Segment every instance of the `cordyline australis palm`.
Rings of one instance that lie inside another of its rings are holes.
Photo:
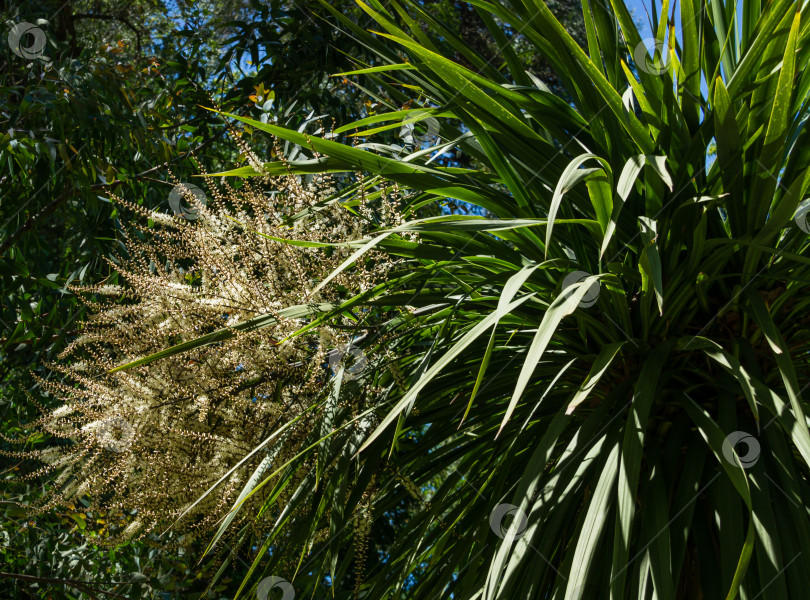
[[[410,493],[423,501],[385,557],[385,570],[364,573],[359,595],[369,598],[765,598],[810,597],[810,519],[807,512],[810,439],[802,392],[808,381],[807,291],[810,248],[801,202],[810,181],[810,145],[806,142],[808,10],[802,3],[783,0],[744,3],[665,1],[652,26],[657,50],[652,57],[622,2],[583,2],[588,48],[580,49],[541,1],[471,2],[502,43],[501,21],[524,35],[552,66],[570,95],[570,105],[549,93],[526,72],[504,42],[502,69],[466,52],[474,73],[444,57],[446,46],[461,52],[464,46],[414,2],[360,4],[380,25],[373,35],[333,11],[349,32],[379,54],[379,63],[353,72],[389,111],[339,129],[374,142],[374,133],[413,120],[440,125],[435,146],[403,157],[377,144],[375,152],[244,119],[254,127],[321,153],[316,161],[264,166],[301,173],[347,170],[369,172],[368,186],[389,181],[417,190],[408,224],[381,232],[348,261],[363,261],[362,250],[373,248],[409,258],[408,268],[393,271],[375,287],[322,319],[362,307],[402,313],[387,325],[388,343],[368,336],[368,355],[391,351],[400,376],[369,368],[365,375],[382,387],[354,471],[338,470],[310,491],[311,513],[296,512],[302,500],[294,496],[288,511],[311,525],[297,527],[292,538],[273,538],[266,572],[290,577],[303,598],[322,585],[325,572],[337,583],[348,570],[347,523],[362,513],[381,520]],[[487,215],[415,219],[416,208],[450,197],[482,208]],[[296,572],[278,571],[324,519],[332,538],[307,549]],[[441,167],[428,157],[455,148],[472,157],[475,168]],[[424,108],[397,111],[417,91]],[[418,243],[403,241],[403,231],[418,232]],[[230,175],[256,174],[248,167]]]

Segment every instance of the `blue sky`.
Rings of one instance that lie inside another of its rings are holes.
[[[634,16],[641,24],[640,32],[643,37],[647,37],[652,36],[647,17],[647,11],[649,11],[651,6],[651,2],[643,2],[640,0],[626,0],[625,4]],[[659,12],[660,10],[660,2],[657,2]],[[645,4],[647,8],[645,12]]]

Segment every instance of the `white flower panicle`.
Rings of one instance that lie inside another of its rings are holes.
[[[336,202],[324,201],[337,190],[332,178],[316,176],[307,184],[292,176],[243,181],[239,189],[205,175],[207,200],[194,221],[166,213],[156,213],[117,196],[115,200],[135,214],[135,231],[121,233],[127,252],[109,263],[112,276],[101,285],[76,289],[93,314],[53,367],[53,376],[41,382],[43,389],[64,401],[32,426],[52,436],[53,443],[45,450],[11,453],[40,459],[40,466],[27,475],[32,478],[48,475],[52,492],[37,510],[45,510],[86,497],[94,510],[117,511],[125,516],[118,527],[110,523],[96,542],[114,544],[156,532],[173,524],[174,533],[186,540],[210,532],[233,505],[244,484],[265,454],[258,453],[175,524],[182,512],[279,427],[299,418],[279,440],[274,461],[279,466],[297,454],[304,436],[314,427],[318,412],[306,410],[324,393],[328,349],[351,340],[328,327],[282,342],[307,321],[280,318],[273,324],[135,368],[109,373],[111,369],[214,331],[297,305],[339,301],[359,293],[378,282],[392,266],[383,253],[371,253],[316,294],[310,291],[355,251],[348,246],[302,247],[277,241],[285,239],[335,243],[368,237],[370,231],[400,224],[397,189],[389,187],[373,206],[360,199],[361,219]],[[259,492],[249,499],[239,515],[253,515],[267,498]],[[247,519],[255,529],[271,526]]]

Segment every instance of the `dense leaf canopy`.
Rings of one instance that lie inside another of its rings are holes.
[[[325,206],[374,222],[377,201],[396,192],[398,223],[382,222],[364,238],[318,243],[273,235],[273,242],[322,250],[341,243],[348,259],[313,285],[307,315],[288,342],[329,326],[351,336],[362,366],[338,365],[312,405],[319,417],[284,464],[248,478],[232,511],[266,526],[234,555],[253,561],[239,573],[238,594],[267,594],[270,584],[301,597],[368,598],[809,598],[810,542],[810,432],[803,393],[810,382],[808,335],[810,146],[807,142],[809,14],[804,2],[653,2],[648,40],[624,2],[583,1],[581,11],[539,0],[456,3],[369,0],[351,8],[320,1],[304,8],[312,22],[290,20],[283,6],[236,5],[233,20],[216,23],[253,41],[192,43],[191,58],[163,58],[172,71],[159,82],[96,55],[76,67],[78,90],[127,75],[130,88],[85,93],[101,106],[86,160],[72,142],[73,120],[54,118],[43,106],[77,111],[59,79],[34,77],[58,65],[13,63],[7,88],[17,99],[10,121],[29,114],[59,134],[52,153],[30,124],[20,127],[24,142],[7,133],[0,159],[49,181],[76,242],[51,250],[35,214],[4,233],[4,312],[14,325],[5,349],[47,355],[72,333],[52,303],[77,301],[65,292],[66,279],[86,277],[80,259],[102,274],[103,236],[86,232],[124,229],[99,192],[117,183],[141,194],[149,210],[160,203],[134,154],[109,161],[108,154],[149,140],[150,160],[178,166],[186,177],[198,166],[229,182],[258,184],[276,176],[349,175],[336,194],[289,217],[288,227],[306,227]],[[190,330],[155,355],[116,356],[116,373],[146,373],[192,352],[213,352],[289,313],[269,311],[199,338]],[[296,112],[277,65],[309,56],[315,42],[330,58],[290,77],[307,93],[307,116]],[[368,286],[340,287],[343,276],[361,273],[385,254],[395,266]],[[66,28],[59,35],[69,66],[87,51]],[[228,129],[267,160],[215,143]],[[61,266],[53,278],[29,267],[29,255]],[[9,177],[19,197],[35,190],[36,178]],[[320,291],[349,294],[339,305],[316,303]],[[188,118],[189,134],[154,143],[154,130],[183,131]],[[7,401],[23,423],[31,406],[12,398]],[[211,154],[193,164],[190,151],[208,142]],[[244,46],[258,73],[242,76]],[[318,130],[306,121],[318,113],[333,117]],[[178,102],[209,107],[179,115]],[[125,119],[130,143],[114,144]],[[225,495],[224,477],[205,493]],[[18,91],[52,84],[49,95]],[[166,40],[154,52],[181,53]],[[131,109],[140,89],[143,114]],[[227,585],[221,568],[212,585]],[[296,38],[319,33],[298,48]],[[213,541],[205,556],[221,556]]]

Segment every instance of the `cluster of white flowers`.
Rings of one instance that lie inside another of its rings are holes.
[[[310,291],[354,251],[347,246],[307,247],[279,242],[278,238],[333,243],[363,238],[373,229],[400,224],[396,189],[375,199],[376,206],[361,206],[361,214],[374,214],[374,221],[350,213],[340,203],[326,201],[337,189],[329,177],[315,177],[306,183],[296,176],[243,180],[240,188],[206,176],[208,203],[196,205],[196,220],[146,210],[119,197],[115,200],[135,214],[135,228],[122,236],[127,251],[109,265],[114,276],[99,286],[76,290],[92,310],[78,337],[52,366],[56,376],[41,382],[43,389],[64,401],[62,406],[45,414],[34,426],[52,435],[53,444],[45,450],[23,453],[44,463],[28,476],[47,476],[51,492],[40,511],[85,498],[93,509],[130,515],[117,528],[110,523],[96,541],[113,544],[167,527],[244,457],[281,426],[296,420],[274,450],[277,466],[295,455],[318,413],[309,409],[325,391],[327,351],[346,339],[334,330],[321,327],[307,336],[288,338],[307,321],[280,318],[273,324],[127,370],[110,373],[111,369],[206,334],[293,306],[342,300],[367,289],[392,267],[384,255],[371,253],[315,295]],[[230,509],[244,482],[266,454],[258,453],[174,526],[176,535],[207,534]],[[266,497],[257,493],[240,514],[253,516]]]

